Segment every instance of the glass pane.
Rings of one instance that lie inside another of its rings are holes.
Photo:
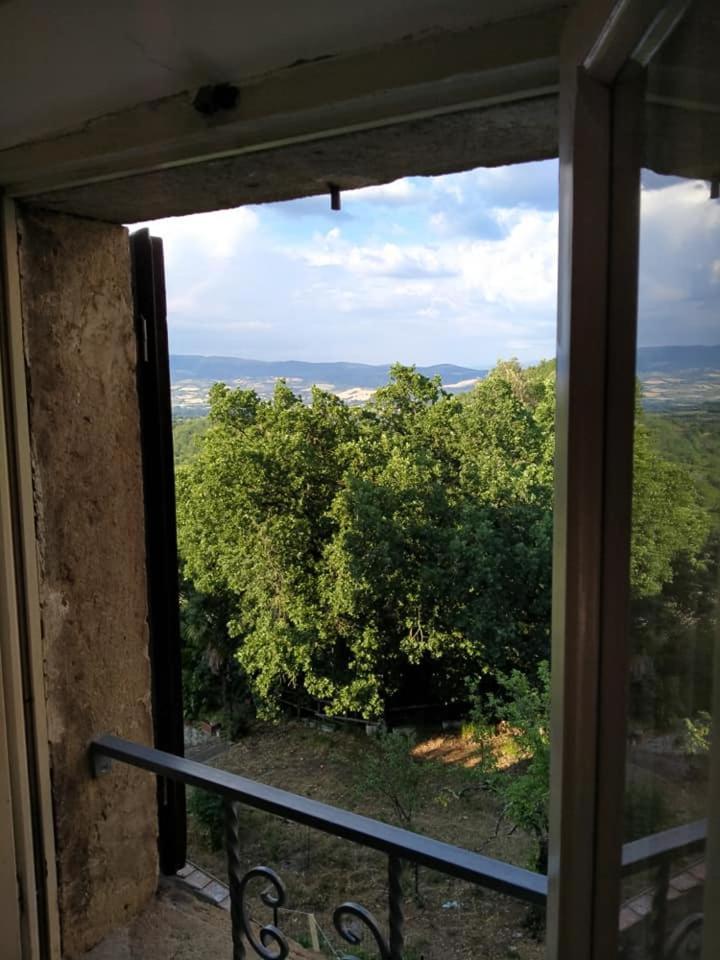
[[[710,800],[713,716],[720,645],[718,614],[720,586],[720,202],[715,178],[720,174],[720,80],[717,52],[720,47],[720,9],[715,1],[695,4],[650,64],[646,94],[644,168],[642,173],[638,334],[631,573],[632,600],[630,633],[628,738],[624,824],[625,858],[620,921],[622,956],[634,960],[701,956],[705,883],[708,870],[706,837]]]

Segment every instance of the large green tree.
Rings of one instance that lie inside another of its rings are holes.
[[[232,607],[228,628],[237,646],[237,657],[260,705],[270,707],[291,690],[327,701],[331,710],[380,717],[389,699],[420,674],[432,678],[436,695],[449,699],[485,678],[517,669],[531,671],[549,652],[554,424],[554,373],[551,363],[524,371],[515,361],[500,365],[467,395],[453,396],[411,367],[394,366],[389,383],[363,408],[352,408],[331,394],[315,388],[310,403],[304,405],[283,382],[269,402],[251,392],[218,385],[211,392],[209,426],[194,457],[178,470],[178,524],[184,573],[204,594],[228,597]],[[703,511],[683,470],[662,460],[639,421],[636,460],[636,501],[632,578],[637,596],[657,594],[670,577],[677,556],[696,552],[706,533]]]

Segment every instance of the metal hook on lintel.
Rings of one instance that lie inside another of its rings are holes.
[[[328,186],[330,191],[331,203],[331,210],[336,211],[341,211],[341,192],[340,188],[337,184],[329,183]]]

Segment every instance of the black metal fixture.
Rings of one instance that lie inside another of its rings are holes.
[[[233,110],[237,105],[239,94],[239,88],[225,81],[224,83],[207,85],[200,88],[197,92],[193,102],[194,109],[203,115],[210,116],[222,111]]]

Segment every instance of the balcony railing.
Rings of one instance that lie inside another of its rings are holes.
[[[92,741],[90,750],[94,774],[105,773],[114,759],[222,797],[225,801],[226,839],[234,960],[244,959],[246,941],[263,960],[285,960],[289,951],[288,941],[277,925],[277,910],[285,904],[285,889],[279,876],[268,867],[257,867],[245,873],[241,867],[240,805],[254,808],[382,852],[388,859],[388,932],[387,937],[375,917],[359,903],[347,901],[334,910],[333,923],[340,936],[351,945],[360,944],[359,926],[372,936],[381,960],[402,960],[404,947],[402,877],[404,864],[417,864],[537,906],[544,906],[548,897],[546,876],[431,838],[218,769],[107,734]],[[702,821],[640,839],[623,847],[623,876],[656,868],[651,918],[652,958],[673,958],[702,925],[702,914],[692,914],[667,936],[667,907],[673,861],[703,849],[707,822]],[[273,909],[275,921],[262,927],[257,935],[250,921],[247,899],[248,883],[258,877],[267,881],[273,892],[266,891],[260,895],[265,905]]]
[[[649,929],[648,933],[649,955],[654,960],[680,960],[685,957],[700,956],[703,923],[704,917],[701,911],[686,912],[669,932],[669,906],[674,899],[682,895],[682,886],[678,885],[673,889],[673,866],[704,850],[707,831],[707,820],[701,820],[644,837],[623,846],[622,865],[623,878],[642,872],[654,871],[650,910],[648,916]]]
[[[255,808],[382,852],[388,856],[388,933],[387,938],[374,916],[359,903],[344,902],[334,910],[333,923],[341,938],[355,946],[361,941],[356,926],[361,924],[372,937],[382,960],[402,960],[404,942],[401,874],[405,863],[417,864],[532,904],[544,905],[547,894],[547,878],[542,875],[360,815],[161,751],[106,734],[91,743],[91,758],[95,774],[106,772],[108,761],[117,760],[223,797],[225,801],[226,835],[233,943],[233,960],[240,960],[245,956],[243,937],[264,960],[284,960],[289,950],[286,938],[274,923],[264,926],[257,937],[251,925],[246,900],[247,884],[258,875],[268,881],[274,892],[262,894],[263,903],[276,910],[284,904],[285,892],[281,879],[268,867],[259,867],[246,873],[241,869],[239,805]]]

